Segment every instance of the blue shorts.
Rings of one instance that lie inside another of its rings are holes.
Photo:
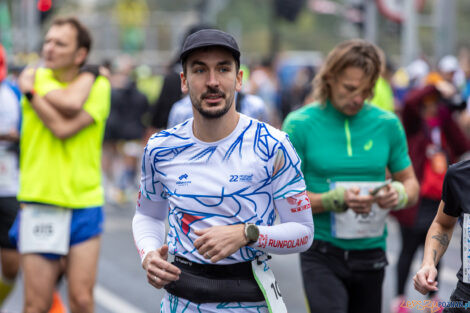
[[[103,232],[104,216],[104,212],[103,207],[99,206],[100,207],[94,207],[82,209],[72,209],[72,214],[70,230],[70,241],[69,245],[72,246],[83,242],[91,238],[99,235]],[[19,224],[21,221],[21,216],[22,210],[19,210],[18,214],[12,226],[9,231],[9,237],[16,248],[19,236]],[[58,259],[63,255],[47,253],[38,253],[41,255],[49,259],[54,260]]]

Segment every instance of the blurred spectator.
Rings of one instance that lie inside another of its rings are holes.
[[[393,91],[391,85],[391,81],[393,74],[394,70],[392,65],[386,57],[385,53],[379,48],[379,54],[381,58],[381,72],[379,77],[376,83],[373,91],[374,95],[370,102],[371,104],[376,106],[384,110],[391,112],[395,112],[394,97]]]
[[[0,309],[5,299],[13,289],[19,268],[19,254],[14,245],[9,241],[8,232],[16,217],[19,208],[19,204],[16,198],[18,187],[18,179],[19,175],[18,164],[18,147],[20,124],[20,117],[21,113],[20,102],[21,95],[19,89],[6,79],[7,73],[7,63],[5,49],[0,44],[0,258],[1,262],[0,289]]]
[[[179,57],[176,56],[169,65],[165,75],[160,95],[157,101],[153,107],[153,112],[151,122],[152,129],[149,130],[150,133],[167,128],[168,118],[173,104],[182,98],[180,74],[182,70],[180,63]],[[185,38],[191,34],[203,29],[212,28],[207,25],[197,25],[190,28],[187,32],[182,41],[183,43]]]
[[[236,107],[236,111],[256,119],[260,121],[269,123],[269,115],[265,104],[261,98],[257,96],[253,95],[246,94],[242,92],[237,92],[235,103]],[[193,117],[193,107],[189,95],[174,104],[172,108],[169,116],[168,127],[170,128],[175,126],[179,124],[192,117]]]
[[[407,94],[411,89],[424,86],[426,77],[429,73],[429,66],[427,62],[420,58],[410,63],[407,67],[403,68],[399,68],[394,74],[392,78],[392,82],[395,100],[395,110],[397,114],[401,116],[401,112],[403,109],[404,103],[404,99]]]
[[[285,86],[280,89],[280,103],[281,119],[284,119],[290,112],[299,108],[305,104],[305,99],[309,96],[312,91],[312,82],[315,75],[315,69],[310,65],[303,65],[296,69],[295,73],[293,77],[291,77],[292,81],[290,82],[289,86]]]
[[[459,56],[460,60],[460,65],[464,74],[464,82],[462,88],[461,94],[462,96],[462,100],[465,106],[465,109],[460,116],[459,123],[466,134],[470,139],[470,49],[466,47],[462,49]]]
[[[139,91],[146,95],[149,103],[153,103],[157,100],[159,95],[160,95],[163,83],[163,75],[153,75],[152,70],[149,65],[139,65],[135,70],[135,74],[137,87]]]
[[[456,79],[456,75],[460,70],[459,64],[457,58],[451,55],[447,55],[442,58],[439,62],[437,67],[439,71],[435,72],[431,72],[428,76],[426,80],[428,84],[436,85],[442,82],[447,82],[447,84],[441,84],[441,92],[445,92],[445,98],[443,99],[449,105],[451,110],[458,109],[462,109],[462,98],[458,88],[458,82]]]
[[[281,123],[280,114],[278,108],[278,94],[277,96],[278,88],[278,84],[276,74],[274,68],[274,61],[272,57],[264,58],[259,65],[255,66],[251,73],[249,83],[249,93],[259,96],[264,101],[270,116],[270,124],[276,127],[280,127]]]
[[[145,26],[147,23],[150,14],[146,0],[120,0],[114,2],[116,3],[114,11],[116,19],[120,28],[120,32],[119,32],[121,44],[121,49],[126,52],[131,53],[135,52],[143,48],[145,44]]]
[[[141,142],[144,136],[145,128],[143,121],[143,116],[147,112],[149,107],[147,97],[137,89],[135,81],[133,77],[134,69],[134,61],[128,56],[122,56],[118,61],[115,72],[111,78],[112,89],[111,96],[111,108],[105,132],[105,140],[103,158],[103,167],[107,180],[107,192],[110,200],[119,203],[125,202],[126,191],[133,194],[137,185],[135,181],[140,155],[142,150],[142,146]]]

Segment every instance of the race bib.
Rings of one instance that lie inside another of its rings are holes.
[[[3,188],[14,186],[17,184],[16,172],[17,170],[17,160],[15,154],[0,148],[0,189]]]
[[[373,237],[378,237],[383,235],[386,218],[390,209],[381,209],[375,202],[371,208],[370,214],[357,214],[352,209],[348,209],[343,213],[331,213],[331,226],[332,236],[336,238],[347,239],[355,239]],[[359,187],[361,195],[367,195],[371,189],[383,183],[384,182],[335,182],[331,184],[331,189],[341,186],[347,189],[353,187]]]
[[[464,213],[464,217],[462,227],[462,234],[463,238],[462,243],[462,260],[463,278],[463,282],[466,283],[470,283],[470,241],[469,243],[470,237],[470,214],[466,213]]]
[[[267,262],[268,258],[265,254],[262,256],[258,257],[251,262],[254,276],[263,294],[268,307],[269,313],[287,313],[286,307],[283,301],[279,286]]]
[[[21,211],[19,243],[19,251],[22,253],[50,253],[64,255],[68,253],[69,247],[70,229],[72,210],[53,206],[31,204],[27,204]]]

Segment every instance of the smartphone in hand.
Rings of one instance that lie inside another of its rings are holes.
[[[388,185],[392,182],[392,179],[388,179],[381,184],[376,187],[371,191],[368,193],[373,196],[377,195],[378,192],[383,188]]]

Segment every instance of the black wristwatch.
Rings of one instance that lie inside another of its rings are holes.
[[[259,230],[258,226],[252,223],[245,223],[245,227],[244,230],[245,236],[248,240],[248,245],[250,245],[258,241],[259,235]]]
[[[35,92],[33,91],[28,91],[24,93],[24,95],[27,99],[30,103],[31,102],[34,96]]]

